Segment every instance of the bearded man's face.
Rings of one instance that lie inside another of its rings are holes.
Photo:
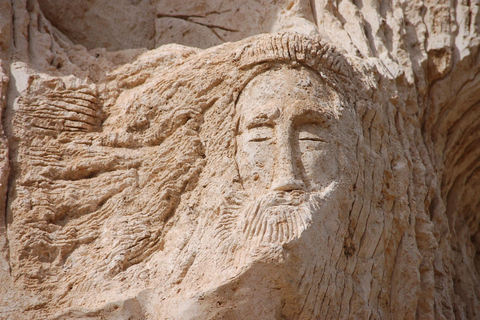
[[[248,199],[244,199],[237,222],[236,229],[244,235],[244,240],[253,244],[268,243],[282,244],[297,238],[311,223],[312,217],[319,209],[319,201],[335,187],[338,170],[338,148],[332,135],[338,126],[339,110],[339,97],[332,89],[325,85],[319,75],[304,67],[294,69],[285,66],[270,70],[254,78],[243,90],[237,102],[236,109],[238,121],[238,130],[236,140],[236,161],[242,185]]]

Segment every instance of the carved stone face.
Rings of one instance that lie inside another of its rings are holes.
[[[238,224],[234,228],[242,234],[240,242],[252,248],[266,244],[281,245],[299,237],[311,224],[314,216],[318,216],[322,199],[336,189],[339,178],[339,160],[341,156],[339,134],[341,115],[340,100],[338,94],[325,84],[321,77],[313,71],[304,67],[294,68],[282,66],[270,70],[256,77],[244,88],[237,102],[236,109],[238,124],[236,140],[236,159],[241,183],[247,197],[238,216]],[[220,225],[228,225],[229,221],[222,221]]]
[[[333,133],[336,129],[338,97],[330,88],[325,85],[317,74],[306,68],[295,69],[284,67],[277,69],[273,69],[256,77],[246,86],[238,100],[236,110],[239,117],[236,160],[240,176],[244,188],[250,196],[258,196],[268,192],[292,193],[298,192],[314,192],[321,191],[332,185],[337,174],[337,150]]]

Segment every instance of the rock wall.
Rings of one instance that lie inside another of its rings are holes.
[[[0,319],[348,319],[475,319],[480,317],[480,117],[479,5],[470,1],[240,1],[93,0],[85,1],[37,0],[0,1]]]

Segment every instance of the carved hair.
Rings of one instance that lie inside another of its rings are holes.
[[[206,162],[215,163],[230,161],[230,167],[234,168],[232,161],[234,152],[233,141],[235,133],[234,106],[239,94],[249,81],[259,74],[279,64],[286,64],[294,67],[302,65],[317,72],[325,82],[340,94],[346,104],[353,105],[353,100],[364,95],[358,93],[362,88],[360,79],[343,55],[337,52],[335,48],[318,38],[310,38],[299,34],[280,34],[255,36],[236,43],[229,43],[191,55],[180,65],[172,66],[160,71],[154,78],[144,83],[136,97],[127,108],[125,116],[129,121],[123,137],[120,134],[109,140],[112,146],[128,146],[131,142],[146,146],[155,146],[170,151],[163,156],[170,160],[157,159],[163,163],[163,169],[167,172],[177,168],[183,168],[183,172],[173,179],[155,182],[150,188],[155,189],[162,186],[168,191],[168,197],[150,198],[148,203],[138,206],[158,208],[154,220],[167,221],[178,208],[181,196],[185,191],[194,189]],[[165,232],[159,223],[152,224],[145,221],[144,224],[153,225],[155,230],[150,230],[148,234],[160,236]],[[155,246],[146,251],[142,246],[125,245],[140,253],[142,257],[155,250]],[[150,213],[145,213],[142,219],[149,220],[153,219]],[[145,243],[153,244],[161,242],[153,238]],[[215,117],[208,116],[209,112],[216,113]],[[206,141],[207,145],[202,145],[201,141]],[[204,162],[205,152],[208,158]]]
[[[342,54],[338,53],[334,47],[317,38],[311,38],[296,34],[275,34],[255,36],[236,43],[229,43],[191,55],[182,64],[166,68],[149,81],[143,84],[137,100],[132,101],[124,117],[130,120],[125,134],[130,135],[125,139],[116,141],[121,147],[125,141],[134,141],[143,145],[157,145],[171,152],[168,156],[171,161],[165,163],[165,169],[183,167],[185,172],[176,177],[174,181],[158,181],[157,185],[168,185],[169,195],[168,199],[151,199],[149,206],[159,208],[160,212],[156,212],[157,219],[165,220],[173,215],[179,205],[181,194],[188,188],[194,188],[200,172],[204,169],[205,161],[201,161],[207,152],[207,162],[218,163],[228,158],[234,159],[232,143],[235,134],[234,105],[239,94],[249,81],[259,74],[279,64],[297,66],[302,65],[317,72],[325,82],[340,94],[351,105],[361,87],[358,76]],[[207,132],[208,146],[201,146],[199,131]],[[193,142],[196,147],[195,151],[184,144]],[[216,113],[217,117],[209,117],[208,112]],[[162,235],[161,231],[157,230],[150,234]],[[158,239],[153,240],[149,243],[159,243]],[[145,219],[153,219],[146,214]],[[186,134],[190,135],[188,139],[184,139]],[[205,121],[207,116],[212,121]],[[178,135],[179,129],[184,132]],[[137,247],[141,251],[145,248]]]
[[[133,134],[105,138],[107,145],[126,145],[131,144],[158,145],[175,130],[189,120],[200,116],[215,103],[220,103],[226,107],[235,100],[241,90],[252,78],[277,64],[303,65],[316,71],[338,92],[348,98],[358,96],[363,86],[358,75],[343,55],[338,52],[333,46],[324,42],[319,37],[313,38],[297,34],[286,33],[282,34],[268,34],[251,37],[239,42],[225,44],[190,56],[182,64],[168,67],[141,86],[140,91],[126,108],[125,117],[129,122],[127,130]]]

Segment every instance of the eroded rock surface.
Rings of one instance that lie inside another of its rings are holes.
[[[0,318],[10,319],[405,319],[474,319],[480,317],[480,129],[479,13],[477,4],[428,1],[361,2],[341,1],[120,1],[0,0],[0,253]]]

